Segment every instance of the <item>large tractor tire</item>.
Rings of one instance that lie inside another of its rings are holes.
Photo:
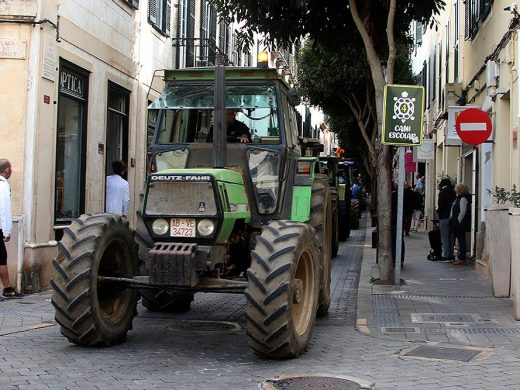
[[[351,211],[350,216],[351,214],[350,225],[351,229],[359,229],[360,210],[360,206],[359,199],[351,199]]]
[[[317,316],[321,317],[327,314],[331,300],[330,292],[331,278],[331,269],[332,247],[333,242],[332,235],[331,195],[327,175],[317,174],[312,186],[311,203],[311,224],[315,229],[321,248],[321,264],[320,289]]]
[[[339,212],[338,231],[339,241],[343,242],[349,237],[350,233],[350,220],[346,201],[339,201]]]
[[[250,339],[250,345],[258,354],[271,358],[280,359],[300,356],[307,349],[315,323],[319,289],[320,255],[315,231],[308,224],[286,221],[271,221],[257,238],[255,248],[251,253],[251,266],[248,272],[248,286],[245,292],[246,300],[246,329]]]
[[[132,278],[138,272],[137,249],[127,221],[123,221],[120,216],[109,214],[95,214],[93,215],[84,215],[72,221],[71,225],[64,229],[64,236],[58,244],[59,250],[57,258],[53,260],[54,273],[51,282],[53,288],[52,303],[55,308],[55,319],[61,326],[61,332],[71,343],[89,346],[108,346],[118,344],[124,341],[128,330],[132,329],[132,322],[136,313],[137,291],[113,283],[101,282],[98,277],[103,276]]]
[[[140,291],[143,306],[150,311],[159,312],[184,313],[190,310],[191,303],[194,298],[194,293],[181,293],[167,290],[155,289],[141,289]]]
[[[339,198],[337,190],[338,189],[332,188],[330,189],[331,201],[332,228],[332,240],[331,257],[334,258],[337,256],[339,248]]]

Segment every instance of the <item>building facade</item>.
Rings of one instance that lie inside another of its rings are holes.
[[[123,160],[128,163],[128,179],[131,191],[130,211],[137,210],[147,165],[147,145],[155,124],[155,112],[148,112],[147,107],[162,90],[162,69],[214,65],[220,57],[229,65],[252,66],[256,64],[256,53],[263,48],[259,38],[249,51],[238,50],[236,45],[238,24],[219,22],[215,9],[205,0],[11,0],[0,2],[0,72],[3,81],[0,85],[0,117],[2,141],[0,145],[0,157],[10,159],[14,171],[10,180],[12,191],[14,220],[13,238],[8,245],[10,276],[17,279],[17,287],[29,293],[49,288],[52,271],[52,259],[56,256],[58,241],[71,220],[85,213],[103,212],[105,208],[105,176],[111,173],[111,161]],[[272,52],[271,65],[287,75],[288,81],[295,73],[294,52]],[[128,217],[132,225],[135,221],[132,211]]]
[[[14,223],[13,238],[8,244],[10,274],[22,291],[33,292],[49,289],[52,272],[52,259],[56,256],[58,243],[71,220],[85,213],[103,212],[105,208],[105,176],[111,173],[111,161],[126,160],[131,194],[129,220],[134,225],[147,165],[147,146],[155,124],[156,115],[146,108],[163,90],[162,69],[214,65],[219,59],[230,66],[256,66],[256,54],[263,48],[260,38],[248,52],[236,48],[238,23],[226,24],[218,20],[216,10],[205,0],[11,0],[0,2],[0,72],[1,128],[0,157],[10,159],[14,171],[10,180],[12,191]],[[295,70],[294,51],[271,52],[270,66],[278,68],[291,83]]]
[[[518,148],[519,106],[519,86],[517,69],[520,60],[518,46],[520,19],[515,3],[503,1],[465,0],[448,0],[444,10],[431,27],[419,24],[415,25],[415,72],[421,74],[426,91],[425,136],[434,140],[435,150],[434,160],[426,160],[427,193],[425,214],[431,219],[435,216],[437,185],[442,177],[449,176],[453,182],[465,182],[472,193],[472,210],[471,255],[477,259],[478,268],[486,275],[488,266],[483,251],[486,243],[485,226],[485,208],[493,202],[490,192],[497,186],[509,190],[520,183],[520,153]],[[476,107],[486,112],[491,118],[493,130],[489,140],[477,146],[468,145],[461,141],[455,130],[455,119],[457,114],[468,107]]]

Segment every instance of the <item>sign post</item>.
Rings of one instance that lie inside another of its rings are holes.
[[[391,226],[395,231],[396,243],[394,284],[400,287],[401,259],[403,251],[403,206],[404,190],[405,168],[405,148],[408,146],[419,146],[422,142],[422,131],[424,104],[424,88],[419,86],[397,85],[386,85],[384,92],[384,104],[383,135],[382,140],[383,144],[399,146],[397,203],[397,210],[392,210],[392,212],[397,211],[396,222],[396,226]]]

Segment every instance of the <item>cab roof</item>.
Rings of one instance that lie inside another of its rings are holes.
[[[225,74],[226,80],[277,80],[286,85],[287,84],[274,68],[233,67],[225,67]],[[164,70],[164,81],[175,81],[214,80],[214,67],[199,67],[195,68],[189,68],[170,70]]]

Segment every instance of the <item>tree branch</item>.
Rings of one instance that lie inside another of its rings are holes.
[[[348,2],[353,20],[362,38],[367,54],[367,59],[369,63],[373,79],[376,85],[381,86],[381,87],[385,85],[385,80],[381,63],[380,58],[375,49],[372,39],[367,30],[363,22],[360,17],[357,7],[356,0],[348,0]],[[392,0],[395,4],[396,0]]]
[[[394,29],[394,25],[396,9],[396,4],[397,0],[391,0],[389,10],[387,21],[387,26],[386,31],[388,43],[389,52],[387,62],[387,70],[386,77],[387,83],[392,84],[394,79],[394,70],[396,55],[396,51]]]
[[[370,156],[371,161],[375,162],[375,151],[373,143],[370,136],[368,134],[367,129],[364,123],[363,119],[360,115],[362,110],[360,106],[357,103],[355,96],[352,95],[347,98],[346,102],[349,107],[353,113],[356,119],[356,122],[363,138],[367,146]]]

